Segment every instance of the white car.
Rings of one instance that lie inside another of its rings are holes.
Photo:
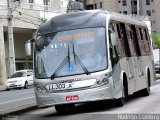
[[[13,74],[9,78],[5,83],[6,87],[6,90],[10,90],[12,88],[23,88],[27,89],[29,85],[33,85],[34,81],[33,83],[33,70],[28,70],[30,69],[26,70],[23,70],[17,71]]]

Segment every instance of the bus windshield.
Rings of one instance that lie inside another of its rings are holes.
[[[107,69],[107,53],[105,37],[105,28],[101,27],[102,28],[92,28],[80,29],[65,31],[37,36],[36,41],[35,63],[35,68],[36,72],[35,74],[36,78],[42,78],[59,77],[72,75],[83,74],[89,74],[93,72],[96,72]]]

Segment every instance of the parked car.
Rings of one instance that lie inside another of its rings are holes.
[[[156,73],[160,73],[160,61],[157,61],[155,64],[155,71]]]
[[[28,70],[23,70],[17,71],[8,78],[5,84],[6,86],[6,90],[10,90],[12,88],[23,88],[27,89],[29,85],[33,85],[34,81],[33,83],[33,70],[27,69]]]

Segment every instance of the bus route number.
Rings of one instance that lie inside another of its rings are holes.
[[[54,84],[53,89],[58,90],[65,89],[65,84],[63,83],[59,84]]]

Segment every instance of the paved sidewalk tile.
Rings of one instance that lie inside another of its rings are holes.
[[[5,86],[1,85],[0,86],[0,91],[1,91],[5,90]]]

